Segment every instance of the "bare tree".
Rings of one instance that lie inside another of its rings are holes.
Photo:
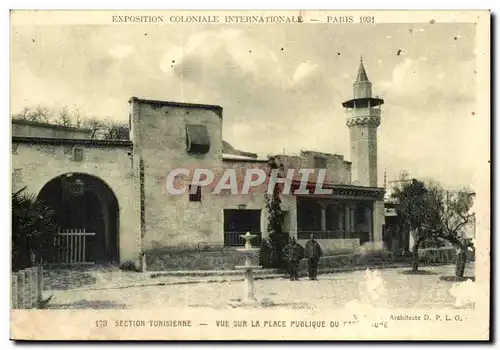
[[[444,190],[440,185],[432,183],[426,184],[413,178],[410,182],[404,182],[394,190],[393,196],[398,203],[396,208],[399,220],[399,229],[409,232],[413,235],[415,243],[413,247],[413,262],[412,271],[416,272],[418,268],[418,249],[423,240],[436,239],[445,240],[451,243],[458,251],[457,257],[456,278],[463,278],[466,263],[467,251],[469,244],[463,235],[464,228],[474,220],[474,214],[470,211],[473,204],[473,195],[467,190],[452,192]]]
[[[63,126],[72,126],[72,120],[71,115],[69,111],[67,106],[63,106],[60,110],[58,115],[55,120],[56,124]]]
[[[79,128],[83,128],[84,119],[81,114],[80,109],[79,107],[75,107],[73,112],[72,114],[72,118],[74,126]]]
[[[47,123],[50,121],[51,112],[47,107],[38,106],[34,108],[25,107],[19,112],[12,115],[12,118],[16,120],[23,120],[32,122]]]
[[[474,202],[474,193],[466,189],[458,191],[446,191],[437,185],[430,187],[430,192],[435,204],[432,210],[436,212],[436,220],[440,225],[434,229],[439,231],[439,237],[448,241],[458,250],[457,255],[455,277],[461,280],[464,276],[467,257],[467,251],[470,245],[463,233],[466,226],[474,221],[474,213],[470,211]]]
[[[84,118],[82,122],[82,127],[86,129],[90,130],[90,135],[91,139],[97,139],[99,135],[100,129],[101,131],[104,127],[105,129],[105,124],[102,120],[95,118]]]
[[[16,120],[29,120],[29,115],[30,117],[31,112],[30,108],[26,107],[24,107],[21,111],[12,115],[12,118]]]
[[[91,134],[91,138],[94,139],[100,138],[108,140],[129,140],[129,129],[127,124],[120,122],[115,121],[110,118],[103,119],[97,118],[87,118],[83,120],[82,127],[89,129]]]
[[[13,119],[47,123],[51,122],[57,125],[66,126],[71,126],[90,130],[90,139],[97,139],[101,138],[111,140],[113,139],[124,140],[129,140],[129,128],[127,123],[116,121],[109,117],[105,118],[85,117],[81,112],[80,107],[75,107],[71,111],[67,106],[63,106],[58,112],[54,113],[54,110],[39,106],[35,108],[24,107],[20,112],[12,115]],[[56,116],[51,118],[54,114]]]
[[[129,128],[127,124],[114,121],[110,119],[108,119],[105,124],[107,128],[107,130],[106,139],[127,140],[129,139]]]

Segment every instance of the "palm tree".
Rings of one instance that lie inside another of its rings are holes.
[[[54,216],[54,210],[47,205],[35,195],[24,193],[26,187],[12,194],[12,270],[15,271],[32,266],[50,246],[50,238],[55,231]]]

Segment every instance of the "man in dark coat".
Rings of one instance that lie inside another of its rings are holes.
[[[283,251],[283,255],[288,264],[290,275],[290,280],[298,280],[299,276],[299,265],[300,261],[304,256],[304,248],[296,242],[295,237],[290,237],[289,243],[284,247]]]
[[[307,242],[305,246],[305,256],[308,262],[308,271],[310,280],[317,280],[317,271],[318,263],[319,259],[323,253],[321,247],[318,242],[314,238],[312,234],[311,234],[310,238]]]

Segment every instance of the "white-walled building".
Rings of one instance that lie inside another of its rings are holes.
[[[28,192],[37,194],[55,208],[57,221],[62,231],[81,229],[96,234],[87,238],[86,258],[95,261],[138,261],[145,252],[149,268],[154,270],[192,268],[231,268],[234,264],[234,246],[242,244],[239,235],[249,231],[261,237],[267,237],[265,200],[264,193],[232,194],[226,190],[214,195],[211,187],[198,187],[190,194],[174,195],[165,190],[165,184],[170,172],[176,168],[209,169],[220,175],[227,169],[234,169],[243,174],[248,168],[261,168],[267,171],[267,160],[258,159],[255,154],[236,150],[222,140],[223,109],[219,106],[150,100],[132,97],[130,101],[130,141],[107,140],[26,134],[12,134],[12,168],[14,189],[26,187]],[[346,110],[346,123],[350,138],[349,162],[341,155],[307,151],[302,151],[299,156],[276,155],[276,159],[286,171],[294,168],[296,176],[292,180],[292,193],[281,196],[284,215],[283,231],[304,243],[312,232],[327,254],[356,253],[361,245],[368,242],[377,249],[383,249],[384,189],[377,187],[377,129],[380,124],[382,99],[372,97],[372,86],[361,60],[353,91],[353,98],[342,103]],[[298,194],[296,190],[300,184],[298,169],[315,168],[308,185],[311,194]],[[327,169],[323,188],[331,189],[332,194],[313,194],[319,169]]]

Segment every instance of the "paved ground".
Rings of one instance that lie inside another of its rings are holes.
[[[170,271],[164,272],[152,272],[140,273],[120,270],[117,266],[92,266],[88,267],[57,268],[46,268],[44,271],[44,289],[53,291],[64,290],[95,290],[112,289],[158,285],[165,285],[199,283],[213,283],[232,282],[243,280],[244,276],[244,272],[240,270],[236,271],[232,270]],[[284,277],[284,273],[277,270],[268,269],[254,271],[255,279],[274,279]],[[330,268],[320,270],[320,274],[328,274],[365,269],[363,266],[347,268]],[[384,268],[408,267],[409,263],[393,263]],[[304,276],[308,272],[300,271]]]
[[[378,270],[345,272],[319,276],[319,281],[309,281],[306,277],[297,282],[281,279],[256,280],[256,296],[261,300],[265,300],[269,306],[281,306],[291,308],[335,308],[357,303],[368,304],[379,307],[408,308],[451,307],[456,305],[457,284],[440,280],[440,276],[451,276],[454,272],[454,265],[423,267],[427,274],[417,275],[403,274],[409,268],[398,268]],[[229,300],[241,298],[243,291],[243,281],[228,281],[227,282],[213,283],[175,284],[130,287],[124,288],[117,283],[117,287],[97,290],[79,289],[57,290],[57,284],[50,290],[45,291],[45,296],[54,295],[47,308],[140,309],[158,309],[172,307],[194,307],[227,308]],[[474,276],[473,266],[466,269],[466,276]],[[141,275],[144,281],[153,280],[146,275]],[[171,277],[171,279],[181,279],[184,277]]]

